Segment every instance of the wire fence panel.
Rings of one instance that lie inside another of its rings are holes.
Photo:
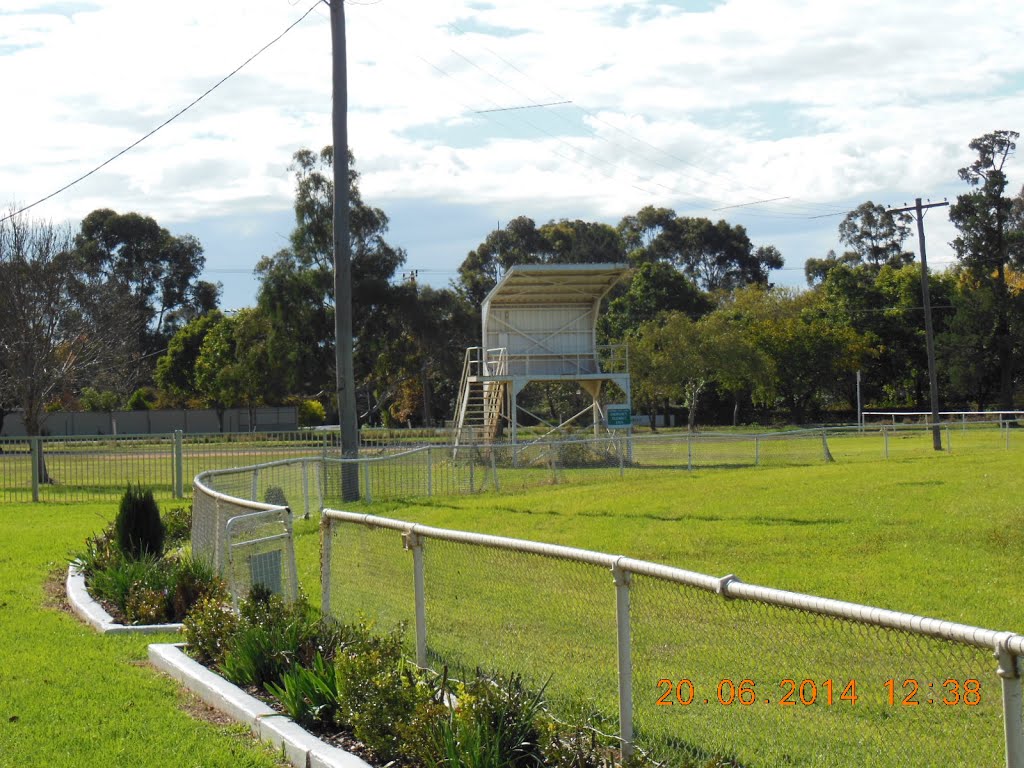
[[[266,432],[198,435],[194,434],[183,435],[184,475],[188,480],[201,472],[223,468],[231,468],[296,458],[325,457],[332,454],[340,455],[340,438],[336,432],[303,430],[298,432]]]
[[[618,727],[616,700],[616,615],[611,573],[585,564],[455,542],[430,539],[424,543],[428,662],[435,670],[447,666],[454,677],[465,679],[477,668],[492,673],[519,673],[535,690],[545,689],[546,697],[556,712],[566,716],[595,708],[606,714],[607,729],[614,733]]]
[[[635,576],[631,592],[634,671],[633,695],[637,744],[671,765],[717,757],[735,761],[740,765],[861,766],[962,766],[999,765],[1003,758],[1001,699],[992,651],[756,602],[725,599],[712,593],[643,576]]]
[[[363,449],[359,459],[341,460],[337,434],[329,431],[195,435],[159,435],[0,439],[0,500],[83,501],[118,498],[130,483],[150,487],[161,500],[189,493],[194,475],[219,469],[278,464],[305,468],[260,469],[252,490],[252,478],[218,479],[219,488],[240,498],[279,503],[282,495],[295,514],[311,514],[326,504],[341,504],[343,467],[355,461],[351,482],[359,484],[361,498],[369,500],[400,499],[522,489],[562,483],[577,484],[602,480],[616,473],[625,479],[646,471],[690,471],[761,466],[811,465],[831,460],[848,463],[935,457],[931,428],[912,424],[861,429],[854,427],[755,433],[717,433],[711,432],[643,434],[616,433],[610,436],[508,443]],[[1015,421],[970,422],[941,424],[942,453],[960,454],[1021,449],[1024,444]]]
[[[295,514],[307,517],[323,508],[323,462],[318,459],[285,459],[283,460],[234,469],[218,470],[202,473],[206,486],[221,493],[237,498],[291,508]]]
[[[227,561],[223,574],[236,608],[239,600],[249,595],[253,587],[260,587],[292,601],[298,597],[298,582],[290,511],[284,507],[245,513],[230,518],[225,525],[224,536]]]
[[[404,551],[401,532],[355,524],[345,525],[332,525],[326,535],[331,539],[330,556],[331,568],[328,577],[331,615],[346,623],[367,622],[386,632],[399,625],[407,628],[406,639],[411,648],[415,614],[413,559],[409,551]]]
[[[119,498],[130,485],[137,484],[152,490],[156,498],[171,498],[173,494],[173,436],[138,435],[95,438],[74,436],[36,438],[39,455],[37,467],[38,497],[40,501],[86,501]]]
[[[519,673],[535,688],[544,688],[557,713],[599,712],[603,731],[618,729],[622,739],[668,765],[795,766],[1019,766],[1024,764],[1024,725],[1021,721],[1019,659],[1024,650],[1024,637],[761,587],[624,558],[544,544],[431,528],[401,521],[324,510],[330,549],[325,600],[335,616],[347,621],[368,615],[388,628],[396,620],[417,625],[417,657],[436,670],[446,666],[455,677],[479,669],[502,674]]]
[[[30,441],[26,438],[0,438],[0,498],[4,501],[23,502],[32,501],[32,451]]]

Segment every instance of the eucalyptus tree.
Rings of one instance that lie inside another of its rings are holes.
[[[1013,409],[1016,378],[1021,366],[1018,340],[1024,329],[1024,295],[1010,289],[1008,278],[1011,270],[1024,268],[1024,232],[1014,214],[1014,200],[1005,194],[1007,186],[1005,166],[1014,153],[1019,132],[998,130],[973,139],[968,146],[978,154],[973,163],[958,170],[959,177],[972,187],[972,191],[959,196],[948,214],[959,232],[952,244],[959,260],[977,287],[992,293],[990,349],[999,381],[999,407]]]

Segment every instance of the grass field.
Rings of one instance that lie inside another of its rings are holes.
[[[106,768],[113,765],[177,768],[236,767],[266,768],[281,765],[273,755],[253,743],[246,727],[214,725],[190,714],[207,717],[206,709],[180,691],[177,684],[157,674],[146,662],[146,647],[149,642],[176,642],[178,636],[100,636],[60,608],[49,578],[57,569],[66,572],[69,551],[80,546],[85,536],[99,530],[116,512],[115,504],[59,505],[0,504],[0,767],[5,768]]]
[[[882,439],[829,439],[836,463],[791,467],[764,454],[764,466],[734,469],[638,470],[565,471],[561,483],[505,493],[358,504],[353,509],[440,526],[552,542],[660,562],[715,575],[735,573],[744,581],[994,628],[1024,631],[1020,558],[1024,541],[1024,499],[1020,496],[1021,438],[1007,451],[988,435],[952,432],[953,453],[933,454],[920,434],[890,439],[890,460],[882,460]],[[193,720],[176,687],[144,667],[146,639],[99,637],[53,606],[46,587],[49,572],[65,563],[68,553],[115,514],[115,504],[6,504],[0,508],[0,767],[126,765],[164,766],[274,765],[274,759],[232,730]],[[490,649],[507,659],[550,657],[594,701],[607,703],[609,692],[587,666],[607,662],[609,575],[550,571],[546,563],[475,559],[460,549],[437,546],[428,557],[428,596],[447,609],[427,614],[434,652],[463,653],[466,661]],[[817,679],[858,674],[857,659],[801,653],[815,639],[814,629],[764,613],[752,627],[786,626],[782,643],[760,630],[722,652],[708,652],[705,672],[674,666],[679,643],[697,634],[697,649],[717,646],[702,619],[713,607],[682,591],[638,585],[634,599],[650,618],[636,626],[638,674],[675,679],[689,675],[702,689],[722,678],[755,677],[760,691],[781,676]],[[816,711],[765,711],[755,719],[724,707],[672,711],[671,721],[652,705],[659,691],[647,680],[639,726],[654,732],[703,733],[712,724],[732,731],[736,749],[793,728],[791,739],[844,738],[850,731]],[[886,718],[889,737],[898,743],[906,717],[928,717],[961,749],[945,765],[988,765],[1000,746],[980,752],[969,741],[973,716],[990,732],[996,723],[987,699],[982,710],[917,713],[865,707],[864,717]],[[399,617],[409,615],[408,561],[395,535],[358,544],[374,570],[371,591]],[[994,672],[992,659],[967,659],[910,643],[890,649],[908,675],[960,675],[977,662]],[[319,592],[318,520],[296,521],[300,579],[310,596]],[[573,647],[553,648],[551,639],[567,622],[585,629]],[[719,620],[750,624],[736,603]],[[785,755],[785,741],[770,763],[800,764],[799,755]],[[511,591],[494,586],[504,578],[526,587]],[[509,616],[530,622],[529,632],[514,629]],[[457,649],[454,641],[476,637],[476,647]],[[462,588],[440,586],[458,584],[463,572],[477,577]],[[909,755],[903,764],[943,764]],[[552,573],[574,586],[562,591]],[[718,736],[702,745],[720,748]],[[863,695],[881,696],[877,686]]]
[[[1001,450],[946,454],[908,451],[911,457],[810,466],[683,472],[635,472],[626,483],[616,478],[510,494],[365,505],[370,512],[433,525],[564,544],[660,562],[719,576],[734,572],[744,581],[997,629],[1024,630],[1024,607],[1014,597],[1024,585],[1018,566],[1024,535],[1024,503],[1015,490],[1021,454]],[[852,626],[638,579],[634,585],[634,705],[643,737],[698,754],[703,750],[736,755],[747,765],[998,765],[1002,751],[998,682],[990,652]],[[611,574],[535,557],[490,553],[461,545],[427,542],[427,634],[437,659],[467,667],[488,663],[531,671],[539,682],[552,674],[551,693],[586,698],[614,711],[614,647]],[[411,569],[397,535],[350,526],[339,534],[336,602],[342,611],[379,610],[383,622],[411,618]],[[782,696],[781,681],[813,679],[817,686],[860,683],[860,707],[848,712],[826,705],[795,710],[715,706],[716,682],[752,678],[763,698]],[[691,679],[712,704],[704,708],[655,709],[661,679]],[[948,680],[980,679],[984,698],[978,707],[938,706]],[[921,685],[920,708],[899,706],[908,677]],[[842,745],[843,762],[819,749],[824,739]],[[884,680],[894,678],[897,706],[887,706]],[[300,548],[315,546],[311,529],[300,534]],[[898,752],[915,755],[901,763]]]

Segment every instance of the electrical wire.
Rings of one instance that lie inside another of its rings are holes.
[[[279,41],[296,26],[312,13],[323,0],[317,0],[314,4],[300,17],[273,39],[253,54],[232,71],[183,108],[137,140],[95,167],[62,187],[40,199],[0,218],[0,224],[53,198],[88,178],[142,143],[190,110],[264,52]]]

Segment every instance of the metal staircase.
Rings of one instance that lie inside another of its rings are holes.
[[[461,446],[493,442],[501,432],[503,418],[508,419],[506,403],[509,381],[506,349],[485,350],[480,347],[467,348],[460,386],[454,439],[455,451]]]

